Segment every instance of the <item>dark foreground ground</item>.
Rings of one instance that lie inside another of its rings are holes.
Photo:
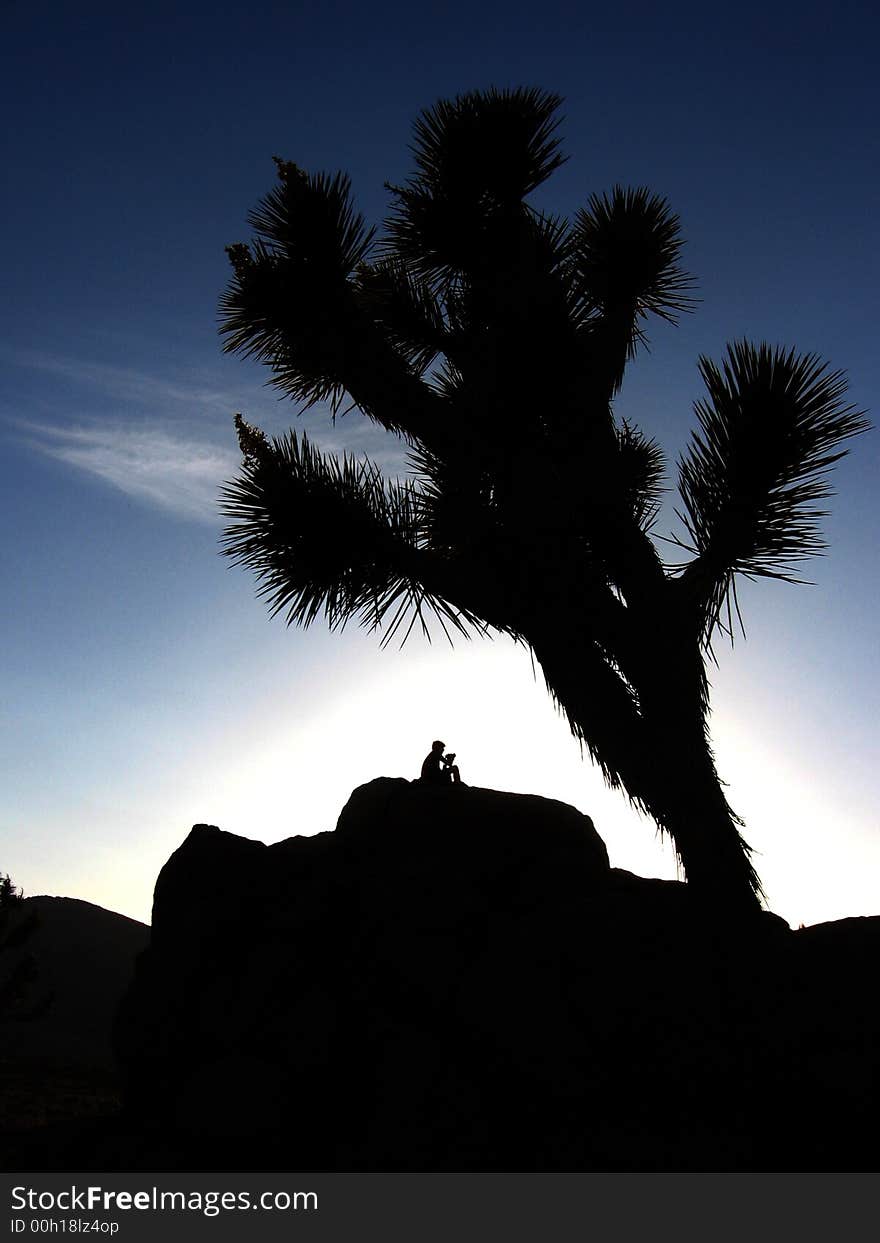
[[[849,919],[794,932],[773,914],[719,921],[683,884],[646,880],[609,867],[604,845],[587,817],[552,800],[475,789],[432,791],[415,783],[380,778],[354,792],[333,833],[264,845],[198,825],[165,866],[156,885],[152,945],[140,957],[114,1024],[119,1076],[7,1069],[8,1110],[0,1143],[7,1168],[24,1170],[605,1171],[872,1171],[880,1167],[880,998],[876,987],[880,918]]]

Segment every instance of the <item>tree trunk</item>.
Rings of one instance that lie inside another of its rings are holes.
[[[762,893],[759,879],[751,863],[751,850],[739,831],[741,823],[728,804],[713,764],[711,772],[691,784],[681,772],[668,774],[652,795],[648,804],[649,810],[660,826],[671,835],[687,880],[705,901],[728,913],[760,910]]]
[[[612,786],[620,787],[671,836],[688,883],[712,909],[729,914],[760,911],[762,888],[750,860],[751,851],[739,832],[741,823],[727,802],[703,724],[700,688],[691,675],[687,679],[671,651],[668,660],[659,660],[657,677],[638,708],[621,701],[622,679],[609,667],[601,671],[594,660],[579,659],[575,645],[567,645],[558,631],[551,638],[531,644],[554,697],[567,716],[576,736],[582,739]],[[645,705],[653,709],[649,718]]]

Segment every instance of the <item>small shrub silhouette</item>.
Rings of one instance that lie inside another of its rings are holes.
[[[32,955],[24,955],[5,971],[0,966],[0,1020],[35,1018],[49,1003],[45,999],[34,1006],[28,1004],[32,986],[38,975],[36,960]],[[34,912],[22,918],[16,918],[20,911],[24,900],[21,891],[6,874],[0,874],[0,964],[6,954],[12,954],[24,945],[39,925],[39,918]]]

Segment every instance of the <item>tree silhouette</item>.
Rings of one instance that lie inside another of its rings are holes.
[[[26,1002],[30,988],[38,974],[35,960],[31,955],[17,956],[16,952],[38,927],[39,919],[35,913],[19,918],[24,899],[8,875],[0,873],[0,1021],[12,1018],[32,1018],[32,1012],[27,1009]],[[12,967],[3,967],[5,953],[9,953],[16,959]]]
[[[729,347],[721,366],[703,357],[698,364],[708,393],[695,407],[698,427],[679,463],[683,564],[665,564],[652,537],[666,468],[659,445],[612,412],[627,362],[643,344],[650,315],[672,322],[692,306],[692,279],[680,268],[680,223],[664,199],[640,187],[592,197],[570,222],[537,210],[525,200],[563,161],[556,133],[559,97],[536,89],[490,90],[439,102],[415,121],[413,176],[402,186],[388,186],[393,204],[381,238],[355,212],[346,175],[309,174],[276,157],[278,183],[248,217],[256,239],[227,248],[234,275],[220,302],[224,348],[267,364],[273,384],[303,407],[328,402],[335,418],[345,401],[406,444],[411,475],[387,481],[371,461],[322,454],[295,432],[272,441],[237,415],[242,473],[224,488],[225,552],[255,572],[273,613],[306,627],[323,613],[332,628],[355,619],[390,636],[435,623],[447,632],[503,632],[531,648],[555,700],[604,776],[671,836],[688,881],[712,901],[755,908],[763,891],[719,779],[707,730],[709,687],[705,666],[717,631],[733,632],[736,575],[796,580],[799,562],[823,548],[815,502],[830,493],[825,473],[845,452],[839,445],[868,426],[861,413],[844,404],[845,379],[813,355],[741,341]]]

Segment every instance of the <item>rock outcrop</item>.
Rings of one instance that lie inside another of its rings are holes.
[[[117,1021],[116,1046],[126,1076],[129,1127],[142,1136],[143,1162],[155,1168],[289,1168],[333,1170],[868,1169],[876,1162],[877,1141],[862,1138],[876,1116],[878,1005],[871,979],[880,945],[880,920],[853,920],[795,933],[773,915],[719,924],[680,883],[644,880],[610,867],[604,845],[587,816],[552,800],[464,787],[438,787],[381,778],[355,791],[332,832],[266,845],[198,825],[164,868],[156,884],[152,939]]]

